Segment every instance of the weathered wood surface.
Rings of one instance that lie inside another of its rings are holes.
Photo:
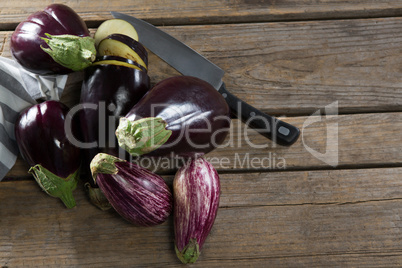
[[[374,1],[356,0],[352,1],[336,0],[316,0],[312,1],[286,0],[234,0],[226,1],[220,0],[204,1],[190,0],[186,1],[174,0],[165,1],[127,0],[112,0],[84,1],[64,1],[81,15],[89,25],[97,26],[100,21],[111,18],[109,11],[124,12],[158,25],[181,24],[201,24],[268,21],[277,21],[346,18],[379,17],[401,16],[402,8],[400,1],[396,0],[382,0]],[[48,5],[55,2],[50,0],[14,1],[7,1],[3,0],[1,10],[0,29],[12,30],[18,23],[32,13],[41,10]]]
[[[292,266],[335,266],[354,265],[368,267],[380,263],[385,266],[394,267],[402,264],[401,240],[402,192],[401,167],[400,168],[368,169],[321,171],[272,172],[253,174],[226,174],[221,176],[222,192],[219,212],[211,234],[196,265],[203,267],[234,266],[238,267],[267,265],[287,267]],[[44,194],[33,181],[15,182],[2,182],[0,189],[0,201],[2,205],[0,212],[0,256],[1,264],[8,267],[49,266],[129,267],[140,266],[172,266],[181,265],[174,254],[172,218],[160,226],[148,228],[136,227],[129,224],[113,212],[103,212],[89,204],[81,188],[76,190],[77,208],[66,210],[59,201]],[[171,186],[171,176],[167,180]]]
[[[402,267],[402,151],[401,138],[402,126],[401,51],[402,3],[398,1],[297,1],[293,0],[277,1],[175,1],[99,1],[64,1],[83,17],[90,27],[97,27],[101,21],[110,18],[109,10],[125,12],[155,24],[203,54],[226,71],[224,79],[231,92],[265,112],[276,115],[302,129],[302,137],[291,147],[276,146],[253,130],[245,130],[243,123],[233,119],[232,130],[223,147],[206,155],[221,173],[222,195],[218,217],[199,260],[194,266],[215,267]],[[83,192],[82,185],[75,191],[78,207],[66,210],[61,203],[42,192],[27,171],[27,165],[21,159],[0,184],[0,267],[182,267],[175,255],[172,216],[162,225],[150,228],[134,227],[113,212],[102,212],[90,204]],[[7,1],[2,4],[0,15],[0,56],[10,57],[9,38],[17,23],[54,1]],[[151,53],[149,72],[153,83],[178,73]],[[77,103],[82,73],[70,75],[63,101],[72,106]],[[160,171],[172,173],[174,165]],[[170,186],[173,179],[170,175],[165,177]],[[332,108],[331,114],[327,116],[325,108]]]

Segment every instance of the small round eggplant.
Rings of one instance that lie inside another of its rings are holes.
[[[137,165],[107,154],[100,153],[94,157],[91,163],[91,170],[93,178],[113,207],[122,217],[131,223],[142,226],[153,226],[165,222],[172,211],[173,203],[173,198],[170,190],[163,178]]]
[[[177,171],[173,181],[174,207],[175,250],[178,258],[184,263],[193,263],[198,259],[204,243],[212,228],[218,211],[220,194],[220,182],[218,173],[211,164],[202,157],[198,158],[192,159]]]
[[[74,207],[76,204],[72,192],[76,187],[79,175],[80,161],[80,149],[70,143],[70,135],[74,135],[77,130],[76,122],[69,114],[69,110],[63,103],[56,101],[45,101],[45,102],[35,105],[23,111],[17,120],[15,126],[15,133],[16,139],[21,155],[31,167],[29,171],[34,177],[43,190],[52,196],[60,198],[68,208]]]
[[[53,4],[40,11],[32,14],[26,20],[21,22],[16,28],[11,37],[11,51],[14,58],[26,69],[34,73],[43,75],[50,74],[64,74],[83,69],[90,65],[95,58],[96,54],[95,43],[85,23],[74,10],[67,6],[62,4]]]
[[[173,155],[184,157],[191,157],[208,153],[223,142],[229,131],[231,119],[228,105],[223,97],[208,83],[198,78],[187,76],[176,76],[163,80],[157,84],[130,110],[126,116],[121,118],[116,134],[120,146],[134,156],[142,155],[153,156],[166,156]]]

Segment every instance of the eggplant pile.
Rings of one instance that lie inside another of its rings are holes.
[[[33,106],[22,112],[16,123],[15,134],[21,154],[31,167],[30,171],[43,190],[52,196],[60,198],[69,209],[76,205],[72,192],[76,188],[79,175],[84,180],[91,202],[103,210],[112,208],[128,222],[141,226],[153,226],[164,223],[172,213],[174,218],[175,248],[177,256],[183,263],[193,263],[197,260],[214,223],[219,206],[220,184],[218,172],[203,156],[222,144],[229,132],[231,123],[229,107],[223,97],[207,82],[191,76],[174,76],[159,82],[152,88],[148,71],[148,51],[139,41],[135,28],[125,20],[113,19],[103,22],[92,37],[81,18],[69,6],[54,4],[34,14],[18,25],[10,40],[14,58],[25,68],[37,74],[61,74],[79,71],[84,73],[79,104],[74,108],[74,112],[58,101],[47,101]],[[132,162],[133,158],[181,156],[186,160],[184,165],[178,168],[171,189],[161,176]]]

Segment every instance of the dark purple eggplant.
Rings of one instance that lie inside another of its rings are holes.
[[[194,263],[198,258],[206,239],[210,232],[215,220],[219,206],[220,192],[220,181],[218,173],[210,163],[202,157],[192,159],[177,171],[173,181],[174,207],[175,250],[178,257],[183,263]]]
[[[107,154],[101,153],[94,157],[91,163],[91,170],[93,178],[113,207],[122,217],[131,223],[142,226],[153,226],[165,222],[172,211],[173,203],[172,193],[162,177],[149,171],[137,165]]]
[[[162,156],[173,155],[187,157],[191,157],[208,153],[223,142],[229,131],[231,119],[228,106],[224,98],[208,83],[198,78],[187,76],[176,76],[164,80],[158,83],[130,110],[126,116],[121,118],[116,133],[119,145],[133,155]]]
[[[26,69],[34,73],[43,75],[48,74],[64,74],[84,69],[94,61],[96,56],[96,52],[94,39],[90,35],[89,31],[85,23],[75,11],[66,5],[60,4],[51,4],[43,10],[32,14],[26,20],[21,22],[16,28],[11,37],[11,51],[14,58]]]
[[[150,88],[150,78],[146,73],[137,69],[116,65],[99,65],[88,67],[85,71],[84,79],[81,90],[79,118],[80,118],[81,134],[83,153],[83,165],[88,173],[90,172],[89,167],[91,161],[95,155],[101,152],[105,152],[123,158],[121,155],[124,150],[120,150],[114,133],[120,117],[125,115],[133,105],[137,103]],[[98,191],[92,179],[88,179],[90,185],[86,185],[92,203],[103,209],[103,200],[100,205],[98,197],[102,197],[101,193],[95,193],[91,191]]]
[[[45,102],[35,105],[23,111],[18,118],[15,125],[15,136],[21,155],[31,167],[29,171],[34,177],[43,190],[47,192],[51,196],[60,198],[69,209],[76,205],[72,192],[76,187],[79,175],[80,161],[80,149],[73,145],[70,141],[70,135],[74,135],[77,131],[77,122],[70,116],[68,107],[57,101],[45,101]]]

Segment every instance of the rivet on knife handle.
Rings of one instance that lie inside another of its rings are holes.
[[[228,91],[223,83],[219,90],[219,91],[225,99],[229,106],[232,111],[236,115],[240,115],[242,121],[255,130],[264,136],[281,145],[290,146],[298,139],[300,132],[298,128],[269,115],[262,112],[256,108],[239,99]]]

